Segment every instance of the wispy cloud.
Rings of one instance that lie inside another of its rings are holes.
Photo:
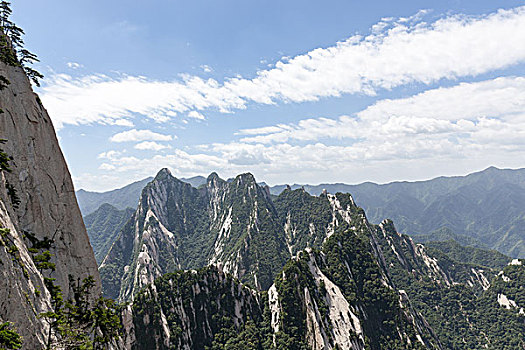
[[[169,141],[177,137],[174,136],[162,134],[154,132],[150,130],[139,130],[133,129],[114,134],[110,139],[111,142],[124,142],[155,141]]]
[[[135,145],[134,148],[140,150],[148,150],[157,151],[171,148],[171,146],[167,145],[160,144],[156,142],[152,141],[145,141]]]
[[[65,64],[69,67],[67,68],[76,69],[82,68],[85,67],[81,64],[77,62],[68,62]]]
[[[478,75],[525,61],[525,6],[509,10],[500,10],[491,14],[477,17],[456,15],[443,18],[429,24],[422,21],[423,12],[409,18],[385,19],[372,28],[368,36],[355,35],[328,48],[317,48],[305,54],[281,59],[272,69],[257,71],[252,79],[237,77],[224,79],[222,83],[215,80],[186,75],[176,81],[156,81],[144,77],[95,75],[78,78],[62,74],[52,77],[42,89],[42,98],[58,128],[65,124],[114,123],[118,120],[129,119],[137,113],[163,123],[176,113],[214,109],[224,112],[245,108],[249,103],[270,104],[281,102],[302,102],[354,93],[375,95],[380,89],[390,89],[414,82],[428,84],[439,80]]]
[[[208,65],[201,65],[200,67],[205,73],[209,73],[213,71],[213,69]]]
[[[111,151],[101,156],[115,172],[151,175],[152,170],[165,166],[171,167],[177,176],[191,176],[197,174],[205,174],[213,170],[229,176],[246,171],[254,172],[264,181],[283,182],[292,177],[297,181],[311,182],[320,177],[326,181],[346,179],[350,174],[353,179],[371,180],[370,169],[382,169],[380,165],[390,164],[390,168],[402,173],[411,167],[416,167],[420,176],[431,169],[445,166],[450,171],[462,171],[478,164],[514,164],[525,156],[525,77],[508,77],[472,83],[462,83],[451,87],[434,89],[406,98],[381,100],[354,115],[335,118],[309,118],[293,124],[279,124],[260,128],[239,130],[236,142],[202,144],[192,152],[178,149],[170,150],[165,154],[147,158],[129,157]],[[381,182],[381,177],[376,175],[375,180]]]
[[[196,111],[191,111],[188,113],[188,117],[195,119],[201,120],[205,120],[206,119],[204,115],[203,114]]]
[[[408,98],[380,100],[353,116],[342,116],[338,118],[316,118],[306,119],[294,124],[281,124],[259,128],[239,130],[239,135],[247,135],[240,140],[247,143],[273,143],[286,142],[290,140],[315,141],[325,138],[343,139],[344,138],[360,140],[367,139],[379,139],[433,135],[452,133],[473,132],[486,125],[486,120],[497,119],[503,123],[510,123],[516,127],[515,132],[520,131],[519,126],[524,124],[519,121],[525,114],[525,77],[502,77],[491,80],[473,83],[461,83],[452,87],[429,90]]]

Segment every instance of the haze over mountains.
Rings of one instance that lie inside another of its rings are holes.
[[[364,208],[370,221],[377,224],[386,218],[393,219],[399,231],[412,235],[417,240],[444,240],[453,238],[464,244],[496,249],[512,257],[525,257],[525,176],[525,169],[498,169],[492,166],[483,171],[464,176],[435,178],[431,180],[414,182],[396,182],[385,184],[364,183],[356,185],[339,184],[301,185],[295,184],[290,186],[291,189],[303,188],[312,195],[320,195],[324,189],[331,193],[343,192],[352,194],[357,204]],[[83,190],[77,191],[79,204],[85,216],[105,202],[112,204],[118,209],[136,206],[142,189],[149,178],[112,191],[101,193],[88,192]],[[270,194],[277,195],[285,189],[286,185],[270,186]],[[191,179],[192,186],[197,187],[205,183],[205,177],[195,177]]]

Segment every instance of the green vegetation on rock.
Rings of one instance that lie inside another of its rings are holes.
[[[12,329],[9,321],[4,323],[0,323],[0,350],[9,349],[7,350],[16,349],[20,349],[22,345],[22,339],[20,335],[16,331]]]
[[[133,214],[134,210],[130,208],[119,210],[107,202],[99,207],[96,211],[84,217],[84,221],[89,238],[94,251],[96,260],[99,265],[107,254],[121,229]]]

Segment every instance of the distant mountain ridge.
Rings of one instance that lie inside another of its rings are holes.
[[[340,191],[352,193],[356,203],[364,208],[371,222],[377,223],[386,218],[393,219],[399,231],[412,235],[428,234],[445,227],[456,234],[473,238],[490,248],[514,257],[525,257],[525,169],[510,170],[491,167],[483,171],[460,177],[440,177],[432,180],[415,182],[397,182],[381,185],[366,183],[358,185],[334,185],[304,186],[305,190],[313,194],[319,193],[324,188],[329,191]]]
[[[257,287],[268,288],[273,278],[272,272],[283,266],[288,256],[285,240],[278,235],[281,226],[278,215],[269,198],[269,193],[258,185],[251,174],[241,174],[230,182],[220,179],[214,172],[208,177],[206,185],[196,188],[172,176],[168,169],[164,169],[143,189],[137,209],[131,218],[121,229],[118,237],[100,266],[100,270],[106,282],[104,290],[108,296],[122,300],[128,300],[142,287],[164,273],[180,269],[203,267],[211,263],[222,265],[226,271],[245,282]],[[271,254],[266,253],[270,246],[273,250]]]
[[[108,203],[104,203],[95,211],[84,217],[84,221],[89,238],[91,244],[95,253],[95,257],[98,264],[100,264],[108,252],[121,229],[124,225],[134,213],[134,209],[128,207],[127,209],[120,210]]]
[[[148,177],[148,178],[134,182],[121,188],[105,192],[92,192],[81,189],[76,192],[78,203],[83,216],[90,214],[99,208],[102,204],[107,203],[115,207],[116,209],[121,210],[128,208],[136,208],[140,194],[145,185],[153,179],[152,177]]]
[[[302,187],[308,192],[314,195],[320,195],[324,189],[330,192],[348,192],[353,189],[360,188],[367,190],[375,187],[390,188],[400,186],[409,186],[403,188],[408,188],[414,185],[423,184],[433,182],[432,190],[426,195],[436,195],[441,191],[445,189],[457,189],[466,184],[483,178],[488,186],[493,187],[497,181],[501,181],[516,184],[525,189],[525,168],[513,169],[503,169],[492,166],[480,171],[461,176],[441,176],[427,180],[411,181],[395,181],[384,184],[379,184],[369,181],[358,184],[334,183],[324,183],[316,185],[302,184],[296,184],[290,185],[286,184],[270,186],[271,194],[279,194],[289,185],[293,190]],[[414,187],[411,193],[416,194],[421,193],[420,188]],[[487,178],[487,176],[497,175],[498,177]]]
[[[369,182],[356,185],[339,184],[303,185],[293,184],[290,189],[304,188],[311,195],[320,195],[324,189],[331,193],[351,193],[357,204],[364,208],[371,222],[378,223],[387,218],[394,220],[399,231],[412,235],[417,239],[443,229],[447,229],[454,234],[459,242],[463,244],[494,249],[513,257],[525,257],[525,169],[501,169],[490,167],[482,171],[465,176],[439,177],[431,180],[412,182],[395,182],[381,185]],[[142,189],[151,179],[149,178],[127,186],[121,189],[94,195],[83,190],[77,191],[80,207],[85,216],[89,210],[96,210],[105,200],[119,209],[124,209],[123,204],[135,208]],[[182,180],[198,187],[205,183],[205,178],[201,176]],[[277,195],[287,188],[287,184],[269,187],[271,195]],[[447,240],[437,237],[430,237],[425,240]],[[97,199],[88,201],[88,197]]]

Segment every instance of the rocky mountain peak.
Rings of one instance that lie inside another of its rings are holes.
[[[171,172],[168,168],[162,168],[157,174],[154,179],[155,180],[160,181],[169,178],[173,178],[173,176]]]
[[[207,182],[214,181],[212,180],[220,179],[219,175],[215,172],[211,172],[207,178]]]
[[[235,183],[239,185],[245,185],[256,184],[256,182],[255,178],[250,172],[246,173],[240,174],[235,177],[234,182]]]
[[[208,188],[218,188],[221,184],[225,183],[225,181],[219,177],[219,175],[215,172],[213,172],[207,177],[206,182]]]

